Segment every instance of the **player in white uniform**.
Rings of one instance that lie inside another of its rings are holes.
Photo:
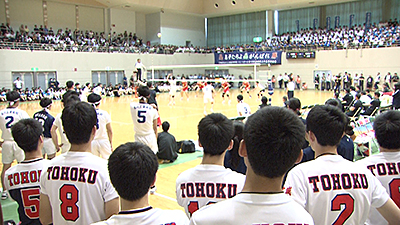
[[[11,132],[11,128],[14,124],[20,120],[25,118],[29,118],[29,115],[25,111],[18,109],[19,104],[20,100],[20,94],[16,91],[11,91],[6,94],[7,101],[9,102],[8,107],[0,111],[0,128],[2,132],[2,137],[3,141],[1,145],[2,149],[2,160],[3,166],[1,176],[2,187],[4,187],[4,172],[10,167],[15,158],[20,163],[24,158],[24,153],[22,149],[20,149],[14,141]],[[7,199],[7,194],[4,190],[1,194],[1,199]]]
[[[366,221],[371,208],[377,208],[380,213],[392,224],[400,224],[400,210],[390,198],[385,189],[367,168],[363,167],[345,159],[337,154],[337,147],[344,133],[347,122],[347,118],[337,107],[327,105],[323,106],[315,106],[308,114],[306,123],[308,139],[311,146],[315,153],[315,160],[309,161],[296,166],[288,174],[285,185],[286,191],[313,216],[315,224],[362,224]]]
[[[68,105],[62,112],[62,120],[65,132],[71,144],[71,149],[66,153],[52,159],[42,173],[40,180],[41,191],[40,200],[40,210],[39,214],[42,224],[80,224],[85,225],[103,220],[118,212],[118,205],[119,199],[117,194],[110,181],[107,169],[107,161],[99,157],[95,156],[91,153],[91,142],[94,138],[96,130],[97,118],[95,109],[89,104],[85,102],[76,102],[78,103]]]
[[[251,111],[250,107],[247,103],[243,102],[243,95],[239,94],[237,97],[238,104],[237,105],[237,111],[239,116],[243,116],[247,117],[247,116],[251,115]]]
[[[373,173],[386,189],[395,203],[400,208],[400,149],[400,111],[389,111],[380,115],[375,119],[374,124],[375,135],[380,147],[380,153],[376,155],[373,155],[358,161],[356,163],[367,168]],[[387,225],[388,223],[379,213],[376,209],[371,209],[366,225]]]
[[[156,156],[148,146],[138,142],[130,142],[119,146],[111,155],[109,159],[108,166],[111,181],[120,196],[120,201],[121,211],[107,220],[95,224],[98,225],[110,225],[114,224],[123,225],[154,225],[152,224],[185,225],[188,223],[188,219],[182,211],[178,210],[163,210],[151,207],[149,203],[149,189],[155,182],[156,175],[158,168],[158,161]]]
[[[96,127],[97,131],[94,139],[92,142],[92,153],[95,155],[100,156],[105,159],[108,159],[112,151],[112,136],[113,134],[111,124],[111,117],[108,112],[100,109],[99,108],[101,100],[101,96],[93,93],[88,96],[88,102],[92,104],[96,108],[97,118],[98,121]]]
[[[51,129],[55,119],[49,112],[50,109],[51,111],[52,104],[52,100],[48,98],[45,97],[40,100],[40,105],[43,109],[40,111],[36,112],[33,116],[34,119],[38,120],[41,124],[43,128],[44,144],[42,150],[43,159],[47,153],[47,158],[50,159],[54,158],[56,155],[56,149],[52,140],[51,135]]]
[[[157,137],[157,126],[158,112],[154,107],[147,103],[148,99],[150,96],[150,89],[146,86],[140,86],[138,90],[140,100],[138,104],[133,102],[130,105],[131,114],[134,126],[135,136],[135,141],[143,143],[147,145],[152,149],[155,154],[158,152]]]
[[[295,162],[301,155],[301,147],[304,140],[304,126],[292,112],[280,107],[265,107],[249,117],[246,123],[244,133],[244,141],[240,144],[239,154],[244,157],[247,167],[246,180],[243,190],[236,196],[228,200],[220,202],[214,205],[207,206],[194,213],[191,219],[191,224],[205,225],[212,224],[225,225],[248,224],[283,224],[310,225],[314,224],[311,215],[307,212],[298,204],[283,192],[281,186],[283,178],[286,172]]]
[[[175,101],[176,89],[177,89],[176,85],[176,81],[174,76],[171,75],[173,74],[168,74],[167,79],[168,83],[169,81],[170,87],[169,98],[169,102],[168,106],[175,105]]]
[[[198,124],[199,145],[204,148],[204,155],[201,164],[183,172],[179,175],[176,181],[176,194],[178,204],[184,208],[188,218],[196,211],[203,206],[222,201],[233,197],[242,190],[244,184],[245,176],[224,167],[223,162],[226,150],[232,148],[234,130],[232,121],[222,114],[216,113],[212,113],[203,118]]]
[[[69,150],[71,146],[65,134],[63,127],[62,121],[61,119],[62,113],[59,113],[55,118],[53,125],[51,128],[51,136],[54,144],[58,153],[61,147],[61,153],[65,153]],[[63,107],[67,107],[68,103],[72,104],[78,101],[80,101],[79,95],[77,92],[69,90],[63,96],[62,103]],[[57,129],[59,132],[59,134],[61,138],[61,144],[58,144],[58,140]]]
[[[41,172],[48,161],[42,158],[41,150],[43,146],[42,129],[42,125],[37,121],[33,119],[22,119],[12,127],[12,134],[16,143],[22,148],[25,153],[25,160],[9,169],[5,173],[4,187],[9,191],[10,195],[18,204],[18,214],[22,225],[27,224],[40,224],[39,217],[40,176]]]
[[[211,107],[210,111],[213,112],[214,100],[214,88],[209,82],[205,82],[205,85],[203,89],[204,107],[204,115],[208,115],[207,114],[206,106],[209,101],[211,103]]]

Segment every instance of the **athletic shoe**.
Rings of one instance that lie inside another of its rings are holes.
[[[152,186],[150,189],[150,194],[155,194],[156,190],[157,190],[156,186]]]
[[[1,200],[6,200],[8,197],[8,195],[6,191],[3,191],[1,194]]]

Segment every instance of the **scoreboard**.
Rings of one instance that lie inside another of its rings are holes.
[[[286,59],[310,59],[310,58],[314,59],[315,57],[315,52],[313,51],[306,51],[304,52],[286,52]]]

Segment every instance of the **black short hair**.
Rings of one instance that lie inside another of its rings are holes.
[[[339,101],[336,99],[330,98],[332,99],[328,99],[325,103],[325,105],[331,105],[337,107],[341,107],[339,105]]]
[[[68,139],[71,144],[84,144],[89,142],[91,134],[93,128],[97,123],[97,114],[93,106],[85,102],[79,102],[75,104],[70,104],[66,107],[64,109],[61,116],[62,122],[66,135]]]
[[[150,94],[151,93],[149,87],[141,85],[138,89],[138,93],[139,97],[148,97]]]
[[[307,117],[306,122],[306,130],[314,133],[316,137],[318,143],[323,146],[337,146],[339,143],[343,135],[348,122],[346,115],[337,107],[329,105],[317,105],[312,108]]]
[[[162,129],[165,133],[166,132],[169,130],[170,126],[169,122],[168,121],[164,121],[162,124]]]
[[[89,103],[99,103],[100,99],[101,101],[101,96],[95,93],[90,93],[92,94],[88,95],[87,100]]]
[[[267,104],[268,102],[268,98],[264,96],[262,96],[261,101],[263,104]]]
[[[149,189],[154,182],[156,173],[158,169],[158,163],[157,158],[153,151],[148,146],[138,142],[128,142],[117,147],[110,156],[108,162],[108,168],[111,182],[121,198],[130,201],[139,200],[148,193]]]
[[[398,111],[390,110],[379,115],[375,120],[373,124],[373,127],[375,131],[375,136],[380,146],[387,149],[399,149],[400,147],[400,111]]]
[[[212,156],[219,155],[223,154],[228,147],[233,137],[234,133],[234,129],[232,121],[222,114],[218,113],[213,113],[206,116],[199,122],[198,127],[198,131],[199,141],[203,147],[204,153]]]
[[[70,80],[66,82],[66,87],[69,89],[73,87],[74,86],[74,82]]]
[[[79,98],[79,93],[75,91],[71,90],[66,91],[62,96],[62,100],[61,100],[65,105],[65,100],[69,97],[73,95],[78,96]]]
[[[288,101],[288,107],[292,110],[297,113],[299,111],[301,107],[301,103],[299,99],[294,97],[292,98]]]
[[[29,118],[30,119],[23,119],[14,124],[11,128],[11,132],[14,139],[14,140],[21,149],[25,152],[31,152],[37,150],[38,146],[38,143],[39,139],[43,132],[43,128],[42,126],[37,120]]]
[[[300,153],[301,148],[304,143],[305,128],[303,123],[293,112],[286,108],[273,106],[262,108],[250,116],[245,124],[244,135],[249,163],[254,172],[258,175],[270,178],[282,177],[294,164]]]
[[[381,92],[377,91],[373,94],[379,98],[381,94],[379,93]]]
[[[354,96],[358,99],[360,99],[361,95],[362,94],[358,93]]]
[[[18,91],[12,90],[14,91],[10,91],[6,93],[6,97],[7,101],[15,101],[19,99],[20,97],[20,95]]]
[[[243,95],[239,94],[238,96],[237,94],[237,100],[242,101],[243,99]]]
[[[81,101],[82,100],[78,97],[80,96],[75,95],[71,95],[69,96],[65,99],[64,100],[64,107],[66,107],[72,104],[74,104]]]
[[[52,105],[52,100],[49,98],[45,97],[40,100],[40,103],[39,103],[42,108],[47,108],[51,103]]]

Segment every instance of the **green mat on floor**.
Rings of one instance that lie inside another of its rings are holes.
[[[17,210],[18,206],[17,202],[8,197],[6,200],[1,200],[1,204],[2,208],[3,216],[4,221],[11,220],[15,221],[17,225],[19,221],[19,218]]]
[[[197,151],[193,153],[178,154],[178,158],[172,163],[160,164],[159,169],[160,169],[176,165],[187,162],[194,160],[203,156],[203,152],[201,151]]]

